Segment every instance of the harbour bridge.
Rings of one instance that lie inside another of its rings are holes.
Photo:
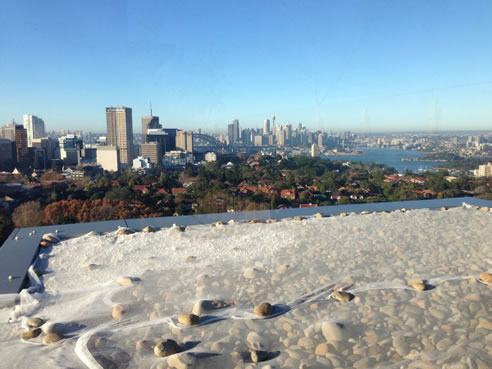
[[[217,140],[215,137],[201,133],[193,133],[193,149],[199,152],[204,152],[213,151],[215,152],[225,150],[227,149],[227,145]]]

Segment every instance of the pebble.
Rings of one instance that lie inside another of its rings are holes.
[[[345,303],[350,301],[353,297],[351,294],[344,291],[336,290],[331,295],[333,298],[340,302]]]
[[[266,361],[268,358],[268,353],[265,351],[253,350],[251,353],[251,360],[255,363]]]
[[[92,271],[96,269],[97,269],[97,265],[95,264],[89,264],[85,266],[85,270],[88,271]]]
[[[120,304],[115,304],[112,311],[112,318],[115,319],[121,319],[126,311],[126,309],[124,305]]]
[[[344,338],[343,329],[343,325],[333,322],[329,321],[325,321],[321,323],[321,330],[323,335],[327,341],[342,341]]]
[[[481,281],[491,284],[492,284],[492,274],[490,273],[485,272],[481,273],[479,277]]]
[[[168,365],[177,369],[185,369],[194,368],[195,364],[195,357],[192,355],[188,353],[184,353],[177,355],[173,355],[168,358]]]
[[[56,243],[60,241],[58,237],[58,236],[54,235],[56,234],[49,233],[42,236],[42,240],[52,243]]]
[[[393,342],[393,346],[398,354],[403,357],[407,356],[409,353],[409,347],[403,335],[393,337],[392,342]]]
[[[117,281],[120,285],[125,286],[129,286],[133,284],[134,279],[132,277],[124,276],[119,278],[118,277]]]
[[[179,346],[176,341],[169,339],[166,340],[158,343],[154,346],[154,354],[159,357],[164,357],[175,354],[179,352]]]
[[[329,351],[327,343],[321,343],[317,345],[315,349],[315,355],[323,356],[327,355]]]
[[[178,322],[182,324],[187,326],[196,325],[200,324],[200,317],[194,314],[180,314],[178,317]]]
[[[232,305],[232,303],[221,300],[198,300],[194,305],[192,310],[192,314],[199,316],[201,315],[213,313],[214,311],[219,309],[228,307]]]
[[[63,337],[63,336],[57,333],[51,333],[46,335],[45,335],[42,340],[42,343],[45,344],[51,344],[59,341],[64,338]]]
[[[324,216],[324,214],[319,212],[314,215],[316,218],[323,218]]]
[[[193,262],[197,259],[196,256],[190,255],[188,256],[186,256],[184,260],[184,261],[188,263]]]
[[[267,302],[263,302],[259,304],[254,308],[254,314],[261,316],[267,316],[272,314],[273,309],[271,304]]]
[[[301,221],[304,220],[304,217],[300,216],[296,216],[294,219],[297,221]]]
[[[61,335],[65,332],[66,328],[64,324],[63,323],[53,322],[52,323],[48,322],[48,323],[43,324],[41,328],[44,334],[56,333]]]
[[[120,227],[116,233],[118,235],[126,235],[133,234],[134,232],[134,231],[128,228],[124,227]]]
[[[246,339],[249,345],[252,349],[259,350],[263,349],[265,347],[265,343],[264,341],[258,333],[254,332],[249,332]]]
[[[410,286],[416,290],[421,291],[422,291],[426,290],[426,286],[425,281],[421,280],[409,280],[408,282]]]
[[[29,317],[27,321],[27,325],[30,327],[34,327],[36,328],[42,326],[45,322],[46,321],[38,317]]]
[[[143,231],[141,232],[151,233],[156,231],[157,230],[153,227],[151,226],[147,226],[141,230]]]
[[[34,328],[34,329],[26,331],[21,333],[20,337],[23,339],[29,339],[37,337],[41,334],[42,331],[41,328]]]

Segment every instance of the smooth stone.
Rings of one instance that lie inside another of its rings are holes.
[[[332,293],[331,296],[338,301],[344,303],[349,302],[353,297],[352,295],[344,291],[337,290]]]
[[[190,255],[186,257],[185,257],[184,261],[190,263],[188,262],[192,262],[196,260],[196,256]]]
[[[221,221],[217,221],[215,224],[216,227],[223,226],[224,226],[224,223]]]
[[[121,227],[121,229],[120,227],[116,233],[118,235],[126,235],[133,234],[134,232],[134,231],[130,229],[125,227]]]
[[[342,328],[343,326],[337,323],[328,321],[325,321],[321,323],[321,330],[323,335],[327,341],[342,341],[344,336]]]
[[[86,271],[92,271],[97,269],[97,264],[89,264],[85,266]]]
[[[152,341],[146,340],[138,340],[136,344],[136,351],[139,352],[151,352],[152,350],[153,345]]]
[[[56,234],[49,233],[42,236],[42,240],[52,243],[56,243],[60,241],[58,237],[58,236],[54,235]]]
[[[179,346],[176,342],[176,341],[169,339],[168,340],[157,343],[154,347],[154,354],[159,357],[164,357],[175,354],[180,351],[179,350]]]
[[[326,343],[321,343],[317,345],[315,351],[315,355],[323,356],[327,355],[329,350],[328,348],[328,344]]]
[[[174,355],[170,356],[167,360],[168,360],[168,365],[177,369],[186,369],[193,368],[195,365],[195,357],[192,355],[188,353],[182,353],[184,354]]]
[[[41,334],[42,331],[41,328],[34,328],[34,329],[26,331],[21,333],[20,337],[23,339],[29,339],[37,337]]]
[[[126,308],[121,304],[117,304],[113,307],[112,314],[112,318],[115,319],[121,319],[126,311]]]
[[[393,337],[393,345],[396,351],[400,356],[404,357],[408,355],[409,353],[409,347],[403,335],[399,335],[401,336]]]
[[[64,338],[63,337],[63,336],[57,333],[51,333],[46,335],[45,335],[42,340],[42,343],[45,344],[51,344],[59,341]]]
[[[278,274],[284,274],[288,270],[290,266],[287,264],[283,264],[285,265],[281,265],[276,269]]]
[[[323,218],[324,216],[324,214],[319,212],[314,215],[316,218]]]
[[[133,278],[126,276],[125,276],[117,279],[117,281],[120,285],[125,286],[129,286],[133,284]]]
[[[151,226],[147,226],[141,230],[143,231],[141,232],[151,233],[156,231],[157,230],[153,227]]]
[[[297,221],[301,221],[304,220],[304,217],[300,216],[296,216],[294,219]]]
[[[44,334],[48,334],[55,333],[62,335],[64,333],[65,329],[65,325],[63,323],[59,323],[53,322],[55,323],[45,323],[41,328]]]
[[[266,361],[268,358],[268,353],[265,351],[253,350],[251,353],[251,360],[255,363]]]
[[[271,304],[267,302],[263,302],[259,304],[254,308],[254,314],[261,316],[267,316],[272,314],[273,309]]]
[[[48,241],[44,240],[41,240],[39,245],[40,245],[41,248],[47,248],[52,246],[52,243]]]
[[[219,309],[228,307],[232,305],[231,303],[220,300],[198,300],[194,305],[192,310],[192,314],[194,314],[198,316],[211,313]]]
[[[422,291],[426,290],[426,286],[424,281],[412,280],[410,282],[409,280],[409,285],[416,290],[421,291]]]
[[[45,322],[46,321],[38,317],[31,317],[27,319],[27,324],[29,327],[33,327],[36,328],[42,326]]]
[[[487,283],[492,284],[492,274],[490,273],[484,272],[480,274],[480,280]]]
[[[194,325],[198,325],[200,322],[200,317],[194,314],[180,314],[178,317],[178,322],[184,325],[189,326]]]

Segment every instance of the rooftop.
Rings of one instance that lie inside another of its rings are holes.
[[[15,308],[4,308],[10,315],[11,323],[0,322],[0,341],[2,362],[10,368],[21,367],[28,361],[32,367],[114,368],[147,367],[245,368],[258,358],[265,362],[257,367],[292,368],[338,368],[406,367],[413,368],[476,367],[489,362],[492,356],[491,287],[480,279],[480,274],[491,270],[492,245],[490,241],[492,214],[454,200],[453,208],[438,200],[406,203],[406,211],[397,203],[374,204],[370,206],[293,209],[281,211],[131,220],[59,227],[59,235],[67,238],[39,252],[30,271],[31,289],[21,291],[20,302]],[[65,338],[48,346],[41,344],[46,334],[27,340],[19,340],[19,334],[27,328],[27,318],[35,316],[48,321],[40,327],[46,331],[53,330],[52,322]],[[179,354],[166,357],[155,356],[154,345],[170,338],[179,344]],[[54,226],[36,230],[22,229],[13,235],[20,243],[54,231]],[[164,220],[167,226],[150,233],[118,234],[117,226],[140,230],[149,225],[162,228]],[[273,310],[265,316],[254,314],[255,306],[264,301],[273,304]],[[198,325],[186,326],[180,314],[193,312],[200,316]],[[0,295],[5,305],[16,296]],[[312,215],[320,212],[338,216],[318,217]],[[41,275],[38,281],[34,268]]]

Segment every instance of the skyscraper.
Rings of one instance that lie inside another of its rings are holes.
[[[107,144],[110,146],[116,146],[119,150],[119,157],[120,163],[127,167],[131,167],[133,162],[133,136],[132,113],[132,109],[127,107],[120,106],[120,107],[106,107],[107,133]]]
[[[16,146],[17,162],[22,166],[26,166],[28,163],[28,146],[27,131],[23,125],[15,125],[15,138]]]
[[[142,137],[143,143],[147,143],[147,133],[148,129],[158,129],[163,127],[159,124],[159,117],[151,115],[149,116],[144,116],[141,118],[142,126]]]
[[[27,141],[28,147],[32,147],[32,139],[46,137],[44,121],[36,116],[28,114],[24,114],[24,126],[27,131]]]
[[[193,152],[193,132],[191,131],[177,131],[176,140],[176,148],[179,148],[187,152]]]
[[[266,119],[264,121],[264,127],[263,134],[265,134],[265,135],[270,133],[270,120]]]
[[[229,124],[228,127],[228,132],[229,144],[231,144],[239,142],[240,137],[239,130],[239,122],[238,120],[234,120],[233,123]]]

